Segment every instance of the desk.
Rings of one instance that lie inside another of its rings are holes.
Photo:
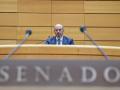
[[[37,58],[35,59],[40,58],[61,58],[59,59],[65,58],[72,59],[76,58],[85,59],[104,59],[103,55],[101,55],[101,54],[98,50],[94,45],[44,45],[38,44],[40,45],[32,44],[25,44],[21,46],[22,47],[18,49],[17,52],[14,53],[11,58],[19,58],[30,59]],[[111,59],[120,59],[120,47],[116,46],[100,46],[106,53]],[[0,45],[0,59],[1,59],[6,55],[14,48],[18,45]]]

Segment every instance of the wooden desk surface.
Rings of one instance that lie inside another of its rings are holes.
[[[91,45],[46,45],[38,44],[40,45],[32,44],[25,44],[20,47],[22,48],[20,48],[16,51],[12,57],[13,58],[82,58],[89,59],[93,58],[104,59],[103,55],[101,55],[101,54],[96,47],[97,46]],[[119,60],[120,56],[120,47],[118,46],[100,46],[106,53],[111,59],[118,58]],[[17,46],[18,45],[0,45],[0,57],[1,59],[11,51],[11,50]]]

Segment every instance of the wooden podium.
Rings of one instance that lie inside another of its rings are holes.
[[[34,59],[45,58],[50,59],[48,58],[60,59],[64,58],[65,59],[86,59],[90,60],[94,59],[98,60],[96,59],[101,59],[105,60],[103,56],[95,46],[91,45],[50,45],[34,44],[25,44],[21,46],[22,47],[18,49],[10,58],[11,59]],[[110,58],[111,59],[120,59],[120,47],[112,46],[100,46],[106,53]],[[3,59],[11,50],[17,46],[18,45],[0,45],[0,59]]]

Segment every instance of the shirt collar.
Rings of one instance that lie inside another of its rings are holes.
[[[62,45],[63,39],[63,35],[60,39],[60,45]],[[57,42],[58,40],[58,38],[56,37]],[[55,43],[58,44],[58,42]]]
[[[63,39],[63,35],[60,39],[61,42]],[[57,40],[58,40],[57,36],[56,39]]]

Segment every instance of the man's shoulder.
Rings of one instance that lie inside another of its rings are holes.
[[[47,44],[55,44],[55,42],[56,38],[53,36],[51,37],[50,37],[44,42]]]
[[[75,44],[74,43],[74,40],[71,38],[67,36],[63,36],[63,39],[64,43],[71,45]]]
[[[48,38],[48,41],[52,41],[56,39],[56,37],[54,36],[52,36]]]
[[[70,40],[74,40],[73,39],[67,36],[63,36],[63,38]]]

